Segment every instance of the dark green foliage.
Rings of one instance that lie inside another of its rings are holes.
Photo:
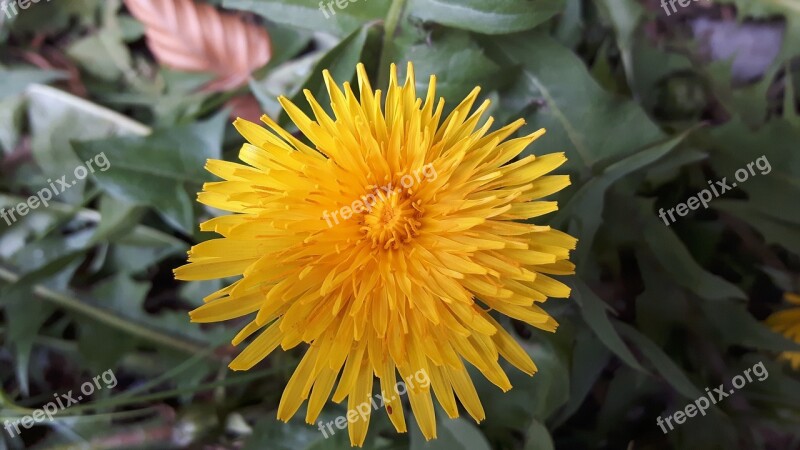
[[[372,449],[778,449],[800,448],[800,381],[775,355],[800,346],[768,330],[762,320],[783,307],[783,292],[800,292],[800,121],[797,92],[800,81],[800,10],[794,0],[717,0],[712,6],[696,1],[668,17],[658,3],[617,0],[409,0],[393,10],[388,0],[356,0],[327,19],[312,0],[224,0],[211,3],[247,14],[273,35],[273,60],[235,93],[211,93],[198,90],[210,77],[159,68],[145,47],[142,28],[116,0],[58,0],[36,5],[0,25],[0,207],[12,208],[82,163],[104,152],[112,168],[94,173],[10,226],[0,220],[0,425],[112,368],[120,383],[15,439],[0,431],[0,450],[88,445],[94,448],[219,448],[332,450],[350,448],[345,430],[328,439],[299,416],[287,425],[274,419],[280,394],[300,354],[278,352],[251,373],[230,373],[224,366],[237,351],[226,345],[237,327],[191,325],[187,313],[221,282],[175,283],[171,270],[184,262],[187,247],[212,235],[196,231],[198,223],[219,213],[194,201],[201,184],[214,178],[202,168],[207,157],[233,160],[242,141],[230,125],[225,102],[234,95],[252,92],[265,112],[290,127],[275,98],[283,94],[305,108],[302,89],[308,89],[328,107],[321,71],[328,68],[338,82],[354,79],[356,62],[364,62],[379,90],[389,62],[396,62],[403,78],[406,60],[414,62],[421,97],[433,73],[449,110],[479,84],[498,126],[524,117],[523,134],[547,127],[547,134],[525,151],[530,154],[566,152],[573,185],[558,195],[560,209],[546,223],[579,237],[572,298],[544,304],[562,325],[553,335],[507,320],[540,369],[532,379],[508,367],[513,390],[505,394],[475,372],[473,376],[488,416],[482,424],[439,416],[438,440],[427,443],[408,414],[409,434],[397,435],[382,411],[374,415],[365,447]],[[655,423],[761,361],[770,374],[665,435]],[[758,39],[753,23],[777,37],[775,58],[756,68],[757,52],[742,50],[741,61],[717,57],[727,44],[693,32],[701,21]],[[750,171],[747,180],[667,226],[659,215],[726,177],[728,181],[760,157],[771,166]],[[384,40],[385,17],[399,12],[395,36]],[[323,414],[325,422],[345,412],[343,405],[328,405]],[[745,80],[742,67],[759,75]]]

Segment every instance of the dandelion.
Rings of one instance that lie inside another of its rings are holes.
[[[193,322],[217,322],[248,316],[251,320],[232,341],[237,346],[258,331],[259,335],[229,364],[233,370],[249,370],[279,346],[284,350],[307,344],[305,354],[285,388],[276,415],[287,422],[307,399],[306,421],[313,424],[329,398],[338,403],[347,398],[349,410],[371,398],[375,376],[383,392],[390,392],[398,373],[405,380],[421,371],[429,375],[429,386],[407,386],[411,409],[426,439],[436,438],[433,395],[450,418],[459,414],[456,398],[477,422],[486,417],[465,363],[469,363],[505,392],[512,387],[498,357],[531,376],[537,369],[532,359],[489,312],[493,311],[553,333],[558,323],[538,305],[549,297],[568,298],[570,289],[550,275],[574,274],[574,266],[568,259],[577,239],[550,227],[531,224],[526,221],[557,210],[556,202],[539,200],[571,184],[567,175],[547,175],[566,161],[564,153],[515,158],[545,130],[508,140],[525,123],[522,119],[489,133],[493,118],[479,124],[490,103],[486,101],[471,113],[480,89],[476,88],[443,120],[444,100],[435,98],[436,78],[432,75],[425,101],[416,97],[413,65],[409,63],[404,85],[399,85],[394,65],[384,103],[381,90],[373,91],[363,65],[357,65],[358,96],[347,82],[341,90],[326,70],[324,76],[334,117],[330,117],[308,90],[304,93],[315,118],[311,119],[285,97],[279,103],[309,142],[301,141],[265,115],[262,119],[271,131],[241,119],[234,124],[247,141],[238,157],[248,165],[210,159],[206,169],[226,181],[207,183],[197,199],[208,206],[235,213],[205,221],[200,228],[224,236],[192,247],[188,264],[175,270],[178,280],[198,280],[242,276],[236,282],[205,298],[205,304],[190,313]],[[407,430],[400,398],[388,398],[385,405],[389,418],[399,433]],[[348,424],[351,444],[362,446],[368,429],[369,418]],[[355,205],[352,215],[330,227],[323,214],[345,205]],[[399,178],[417,172],[425,166],[437,175],[406,186]]]
[[[766,324],[775,331],[800,344],[800,307],[782,310],[774,313],[767,318]],[[789,361],[793,369],[797,370],[800,369],[800,351],[788,351],[781,354],[781,359]],[[800,305],[800,295],[790,293],[786,293],[784,297],[786,301],[795,305]]]

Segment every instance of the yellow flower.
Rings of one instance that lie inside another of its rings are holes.
[[[262,119],[272,131],[240,119],[234,125],[249,142],[240,151],[241,164],[210,160],[206,169],[227,181],[206,183],[198,201],[234,213],[203,222],[200,230],[217,232],[225,237],[197,244],[189,253],[189,264],[175,270],[177,279],[201,280],[242,275],[238,281],[204,299],[206,303],[191,313],[193,322],[218,322],[250,315],[251,320],[232,342],[236,346],[257,331],[261,332],[229,366],[235,370],[249,370],[279,346],[286,350],[305,342],[309,347],[283,392],[277,416],[287,422],[308,398],[306,422],[314,423],[337,382],[332,401],[347,399],[351,411],[371,401],[374,375],[379,378],[388,414],[398,433],[407,431],[401,399],[393,390],[399,373],[417,421],[426,439],[437,437],[432,392],[450,417],[458,417],[457,397],[474,420],[484,420],[484,411],[464,363],[465,359],[505,392],[512,387],[498,361],[499,355],[529,375],[538,369],[516,341],[488,312],[492,310],[553,333],[558,323],[536,304],[550,297],[568,298],[569,288],[547,275],[574,274],[574,265],[567,259],[577,240],[557,229],[520,222],[557,210],[556,202],[537,200],[569,185],[568,175],[546,175],[566,161],[563,153],[513,159],[545,131],[506,140],[525,123],[522,119],[490,133],[491,118],[478,125],[490,102],[486,102],[469,114],[480,90],[475,89],[442,121],[444,101],[435,99],[435,76],[431,77],[426,101],[416,98],[413,66],[409,63],[405,85],[399,86],[394,65],[382,112],[382,92],[372,90],[363,65],[358,64],[358,96],[346,82],[342,91],[325,70],[324,77],[335,117],[331,118],[308,91],[304,92],[315,118],[311,119],[285,97],[279,102],[312,146],[298,139],[264,115]],[[362,446],[368,429],[368,412],[348,424],[351,444]]]
[[[775,331],[796,342],[800,343],[800,307],[795,308],[791,308],[776,312],[771,315],[767,318],[766,324]],[[781,359],[789,361],[793,369],[797,370],[800,369],[800,352],[790,352],[789,351],[781,353]],[[786,301],[796,305],[800,305],[800,295],[786,293],[784,297]]]

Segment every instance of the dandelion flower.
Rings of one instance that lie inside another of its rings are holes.
[[[767,318],[766,324],[775,331],[800,344],[800,307],[782,310],[774,313]],[[796,351],[788,351],[781,354],[781,359],[789,361],[793,369],[800,370],[800,352]],[[800,305],[800,295],[788,293],[785,293],[785,300],[795,305]]]
[[[572,275],[575,266],[567,259],[577,240],[558,230],[526,223],[530,219],[558,210],[555,202],[538,200],[570,185],[568,175],[547,175],[566,161],[564,153],[515,158],[545,130],[508,140],[524,123],[523,119],[489,133],[493,118],[479,124],[490,103],[486,101],[472,112],[479,90],[475,89],[443,120],[444,99],[435,99],[436,77],[431,77],[425,101],[416,97],[413,64],[409,64],[404,85],[400,85],[393,65],[386,94],[371,87],[363,65],[357,65],[358,96],[347,82],[341,90],[326,70],[324,76],[334,117],[330,117],[309,91],[304,92],[314,119],[284,97],[281,106],[308,141],[301,141],[265,115],[262,119],[270,129],[239,119],[234,124],[247,141],[238,157],[248,165],[210,159],[206,169],[226,181],[207,183],[197,199],[204,204],[233,213],[204,222],[200,229],[224,236],[192,247],[188,264],[175,270],[178,280],[198,280],[242,276],[236,282],[205,298],[205,304],[189,314],[194,322],[220,322],[246,316],[251,320],[232,341],[235,346],[260,333],[229,365],[234,370],[249,370],[279,346],[285,351],[303,344],[307,350],[283,392],[276,416],[287,422],[308,399],[306,422],[313,424],[330,397],[337,403],[347,398],[350,411],[371,400],[375,376],[382,392],[389,393],[399,379],[406,382],[411,409],[426,439],[436,438],[433,394],[450,418],[459,414],[456,398],[477,422],[486,416],[467,370],[467,362],[505,392],[512,387],[498,360],[500,356],[530,376],[538,370],[529,356],[489,313],[493,311],[553,333],[558,323],[538,305],[549,297],[567,298],[570,289],[549,275]],[[407,431],[401,397],[386,394],[386,410],[397,432]],[[369,415],[348,424],[351,444],[363,446],[369,423]],[[413,383],[416,374],[424,374],[430,383]]]

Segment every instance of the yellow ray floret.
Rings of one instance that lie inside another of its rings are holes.
[[[776,312],[767,318],[766,324],[775,331],[800,344],[800,295],[790,293],[786,293],[784,298],[788,302],[799,307],[790,308]],[[800,352],[796,351],[788,351],[781,354],[781,359],[788,361],[794,370],[800,370]]]
[[[362,64],[357,66],[357,95],[347,82],[340,89],[327,71],[323,73],[333,116],[306,90],[311,117],[285,97],[278,100],[304,137],[294,136],[264,115],[266,128],[238,118],[234,125],[247,141],[239,155],[244,164],[210,160],[206,168],[222,180],[206,184],[197,199],[204,204],[233,213],[206,221],[200,228],[223,236],[197,245],[189,251],[188,264],[174,270],[178,280],[201,280],[238,276],[239,280],[204,299],[204,305],[191,312],[191,321],[205,323],[248,317],[249,322],[234,339],[234,346],[256,336],[229,366],[234,370],[249,370],[278,348],[305,347],[305,354],[287,385],[278,407],[278,418],[287,422],[307,400],[306,421],[314,424],[327,401],[343,402],[358,415],[347,414],[352,445],[364,443],[378,388],[382,404],[398,432],[407,431],[403,406],[405,397],[425,438],[436,438],[434,397],[450,418],[459,416],[459,405],[478,422],[486,416],[467,369],[469,364],[505,392],[512,387],[500,363],[500,357],[530,376],[538,370],[532,359],[496,318],[501,314],[553,333],[558,323],[538,304],[550,297],[567,298],[571,290],[552,276],[573,275],[575,267],[568,259],[578,240],[557,230],[524,222],[559,209],[556,202],[541,199],[570,185],[567,175],[549,175],[566,161],[564,153],[519,156],[544,130],[509,140],[525,123],[520,120],[491,132],[492,117],[481,123],[488,101],[473,109],[480,93],[477,87],[445,118],[443,99],[435,100],[435,79],[432,75],[425,100],[417,99],[413,67],[409,62],[405,83],[400,85],[393,65],[387,91],[373,91]]]

